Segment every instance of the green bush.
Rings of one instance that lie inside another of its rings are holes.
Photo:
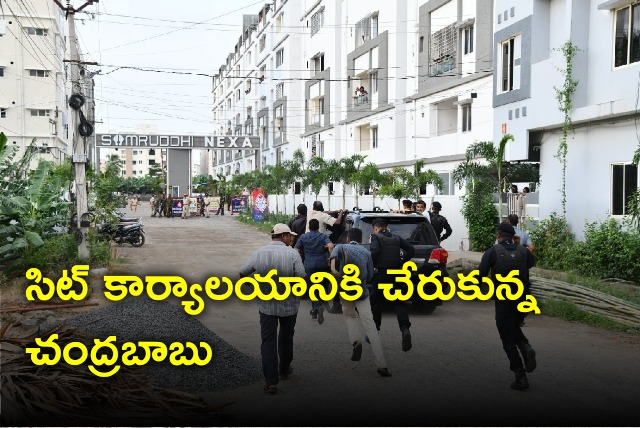
[[[575,243],[569,258],[571,269],[582,275],[599,278],[619,278],[627,280],[636,281],[640,278],[640,234],[634,230],[625,231],[621,223],[614,218],[610,218],[602,223],[596,222],[585,224],[585,241]]]
[[[102,239],[94,232],[90,232],[88,236],[88,246],[90,253],[90,264],[91,268],[108,266],[110,262],[111,258],[110,245],[109,241]]]
[[[69,234],[57,234],[44,241],[43,245],[32,249],[24,254],[22,258],[22,264],[24,268],[37,268],[43,270],[54,269],[52,270],[65,269],[72,266],[77,257],[77,244],[73,236]]]
[[[462,213],[469,231],[470,247],[470,251],[485,251],[495,244],[496,236],[496,221],[498,214],[493,203],[493,195],[470,193],[462,197],[463,202]]]
[[[535,255],[537,267],[555,270],[569,270],[571,266],[570,254],[574,245],[574,239],[569,229],[566,219],[559,216],[554,212],[548,219],[542,220],[536,228],[530,232],[530,236],[536,247]]]

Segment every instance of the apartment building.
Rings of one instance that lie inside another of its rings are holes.
[[[540,161],[540,217],[544,218],[553,212],[562,213],[562,165],[556,156],[560,142],[564,115],[559,109],[555,88],[562,88],[565,82],[566,59],[560,48],[569,41],[579,50],[573,60],[572,78],[578,82],[572,97],[573,109],[569,112],[575,131],[569,134],[566,168],[566,217],[572,231],[580,239],[585,223],[612,217],[621,218],[626,215],[626,200],[639,187],[638,168],[630,163],[638,143],[638,112],[637,95],[640,84],[640,5],[631,0],[595,0],[580,2],[568,0],[536,0],[520,1],[496,0],[494,4],[494,59],[496,66],[494,77],[494,137],[499,139],[504,131],[515,135],[515,141],[507,146],[507,159],[512,161],[523,160]]]
[[[67,24],[64,13],[52,2],[27,2],[8,0],[2,2],[2,14],[0,18],[0,130],[7,135],[9,145],[19,147],[21,153],[35,139],[40,158],[59,163],[72,154],[72,145],[74,112],[67,105],[68,96],[71,92],[69,64],[63,61],[69,54],[69,41],[67,35]],[[92,81],[82,68],[82,85],[85,95],[92,87]],[[88,117],[92,117],[93,101],[88,99],[85,107]]]
[[[297,54],[301,51],[300,18],[301,2],[277,0],[263,6],[256,15],[244,15],[243,20],[243,30],[232,52],[213,78],[213,105],[214,135],[257,135],[261,137],[262,150],[208,151],[211,161],[210,175],[220,175],[230,178],[233,174],[246,172],[290,158],[292,153],[299,147],[304,120],[303,87],[297,79],[302,66],[301,57]]]

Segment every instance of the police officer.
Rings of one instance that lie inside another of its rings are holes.
[[[441,242],[448,238],[452,233],[452,229],[449,224],[446,218],[440,215],[440,213],[442,206],[439,202],[435,201],[431,205],[430,220],[439,242]],[[444,229],[447,232],[443,235],[441,234]]]
[[[167,200],[165,194],[161,195],[158,205],[159,217],[163,217],[166,213],[166,208]]]
[[[519,301],[495,299],[495,315],[496,325],[506,354],[510,363],[510,370],[515,373],[515,381],[510,385],[512,389],[523,390],[530,387],[525,372],[530,373],[536,368],[535,352],[522,332],[520,325],[524,318],[523,314],[517,310],[517,306],[529,292],[530,285],[529,278],[529,270],[534,264],[534,258],[532,254],[525,246],[515,244],[513,240],[515,233],[513,226],[507,223],[503,223],[498,226],[497,237],[498,243],[485,252],[481,260],[479,271],[481,277],[486,277],[491,269],[491,278],[494,284],[499,284],[495,276],[499,274],[506,276],[512,271],[518,271],[518,277],[522,282],[525,288],[525,292]]]
[[[182,204],[183,202],[182,209],[182,219],[187,219],[189,216],[189,211],[191,202],[191,198],[185,192],[183,199]]]
[[[173,218],[173,198],[171,194],[169,194],[166,201],[166,212],[165,216],[168,218]]]
[[[388,229],[386,220],[379,218],[372,222],[374,232],[371,236],[370,250],[377,273],[374,274],[370,299],[374,321],[378,330],[380,330],[381,322],[381,304],[384,297],[382,291],[377,288],[379,283],[395,283],[395,276],[387,274],[387,269],[398,269],[402,267],[403,261],[400,250],[404,250],[404,259],[408,260],[412,258],[415,252],[415,248],[409,242],[397,235],[391,233]],[[392,303],[402,335],[402,350],[407,353],[412,347],[410,329],[411,325],[407,309],[402,301],[394,300]]]

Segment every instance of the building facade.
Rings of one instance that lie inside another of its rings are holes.
[[[557,157],[565,117],[558,105],[556,88],[562,88],[565,83],[566,57],[561,49],[569,42],[578,49],[572,63],[572,79],[578,82],[571,97],[572,107],[570,114],[574,129],[567,138],[566,185],[566,217],[573,233],[579,238],[583,235],[585,223],[612,217],[621,218],[626,214],[626,201],[639,185],[638,168],[630,163],[639,141],[637,123],[638,118],[637,95],[640,79],[640,5],[631,1],[604,1],[540,0],[518,1],[496,0],[494,10],[494,46],[496,70],[494,74],[494,138],[498,139],[505,131],[514,135],[516,140],[507,145],[507,159],[511,161],[527,160],[540,162],[540,218],[547,218],[553,211],[562,215],[562,164]]]
[[[71,93],[71,65],[63,60],[68,59],[70,42],[64,12],[52,2],[23,2],[8,0],[2,3],[2,13],[0,17],[0,131],[7,135],[9,145],[18,147],[21,153],[35,140],[39,158],[59,163],[72,154],[72,141],[74,129],[75,113],[67,105],[68,97]],[[90,95],[93,87],[93,81],[81,66],[81,87],[86,99],[84,108],[90,121],[93,117],[94,103]]]

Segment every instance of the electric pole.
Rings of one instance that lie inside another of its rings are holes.
[[[81,234],[76,235],[78,243],[78,258],[82,260],[88,259],[90,255],[87,243],[87,235],[90,222],[88,215],[88,198],[86,174],[86,168],[88,160],[86,144],[87,133],[92,134],[93,130],[92,126],[87,124],[81,108],[84,103],[80,81],[79,65],[80,61],[77,45],[77,40],[75,26],[75,13],[94,3],[99,0],[89,0],[77,9],[72,8],[69,0],[67,0],[67,8],[63,7],[58,0],[53,1],[65,11],[69,27],[70,59],[66,62],[70,63],[72,88],[72,95],[69,99],[69,104],[75,112],[75,122],[76,126],[73,130],[73,154],[72,159],[75,170],[76,196],[76,225]]]

